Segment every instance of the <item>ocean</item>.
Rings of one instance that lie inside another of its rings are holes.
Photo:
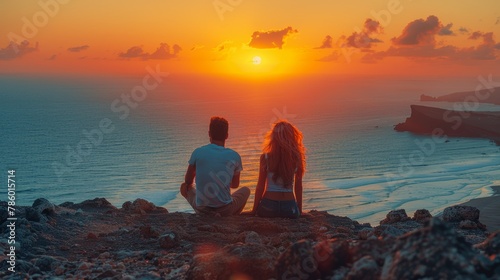
[[[404,208],[410,216],[415,210],[425,208],[435,215],[448,206],[492,194],[489,186],[500,184],[500,148],[490,141],[483,139],[449,138],[447,142],[435,142],[429,137],[393,131],[393,126],[410,116],[410,104],[425,104],[418,101],[421,94],[440,95],[458,91],[474,90],[479,81],[475,78],[444,78],[318,77],[291,77],[276,81],[245,81],[171,74],[156,87],[141,91],[142,77],[42,77],[6,75],[0,77],[0,172],[7,185],[7,170],[16,169],[16,202],[20,205],[31,205],[35,199],[43,197],[57,204],[68,201],[77,202],[102,196],[119,208],[125,201],[144,198],[171,211],[193,212],[178,190],[183,178],[191,152],[197,147],[208,143],[208,124],[211,116],[218,115],[228,118],[230,125],[229,138],[225,145],[241,153],[244,168],[241,185],[255,189],[261,145],[265,133],[276,119],[286,118],[302,130],[307,151],[307,172],[304,178],[304,211],[315,209],[377,225],[390,210]],[[7,188],[3,188],[0,200],[7,200]],[[485,106],[481,110],[500,110],[497,106]],[[253,194],[245,207],[249,211],[253,202]],[[129,99],[133,91],[137,98]],[[427,104],[439,106],[447,104]]]

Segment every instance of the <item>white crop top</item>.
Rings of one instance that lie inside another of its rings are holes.
[[[293,187],[294,179],[292,179],[291,185],[293,185],[289,188],[287,188],[283,185],[283,181],[282,178],[278,178],[277,182],[274,181],[273,178],[274,173],[269,170],[268,160],[268,156],[269,155],[265,154],[266,163],[267,167],[267,187],[266,191],[275,192],[293,192]]]

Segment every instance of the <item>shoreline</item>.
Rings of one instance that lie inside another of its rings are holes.
[[[500,192],[500,185],[490,186],[493,192],[492,196],[472,199],[467,202],[458,205],[477,207],[480,211],[480,218],[481,222],[487,226],[488,231],[492,232],[500,230],[500,215],[498,215],[500,212],[500,198],[499,200]]]

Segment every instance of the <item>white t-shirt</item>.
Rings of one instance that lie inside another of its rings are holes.
[[[196,174],[195,178],[196,188],[196,206],[220,207],[228,204],[232,202],[230,187],[233,176],[235,172],[239,172],[243,169],[240,155],[232,149],[213,144],[210,144],[200,147],[194,150],[188,163],[196,166]]]

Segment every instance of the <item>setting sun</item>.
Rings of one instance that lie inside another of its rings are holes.
[[[258,65],[261,64],[262,60],[260,56],[255,56],[254,58],[253,56],[252,62],[254,65]]]

